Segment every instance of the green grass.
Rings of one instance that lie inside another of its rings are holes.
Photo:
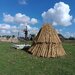
[[[72,45],[68,44],[63,44],[65,50],[67,54],[66,56],[58,58],[44,58],[40,57],[40,58],[33,56],[22,50],[13,49],[11,46],[13,44],[9,43],[0,43],[0,75],[75,75],[75,45],[71,44]]]

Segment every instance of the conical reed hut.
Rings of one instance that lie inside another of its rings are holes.
[[[32,53],[33,55],[45,57],[57,57],[62,56],[66,54],[62,46],[62,44],[58,36],[57,32],[53,29],[52,25],[48,24],[44,24],[37,35],[33,42],[32,46],[31,47],[28,51]]]

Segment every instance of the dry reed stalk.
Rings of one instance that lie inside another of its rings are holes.
[[[33,44],[31,48],[29,50],[33,55],[45,57],[53,57],[62,56],[66,54],[62,46],[62,44],[58,36],[57,32],[53,29],[51,25],[47,24],[43,26],[40,30],[38,34],[34,40]]]

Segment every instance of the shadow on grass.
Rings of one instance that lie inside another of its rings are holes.
[[[32,53],[28,51],[30,47],[24,47],[22,50],[30,54],[32,54]]]

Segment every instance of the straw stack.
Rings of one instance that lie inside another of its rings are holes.
[[[32,53],[32,54],[40,57],[40,56],[45,57],[57,57],[62,56],[66,54],[62,46],[62,44],[59,38],[57,33],[52,27],[52,25],[48,24],[44,24],[42,28],[40,30],[33,42],[32,46],[28,51]]]

